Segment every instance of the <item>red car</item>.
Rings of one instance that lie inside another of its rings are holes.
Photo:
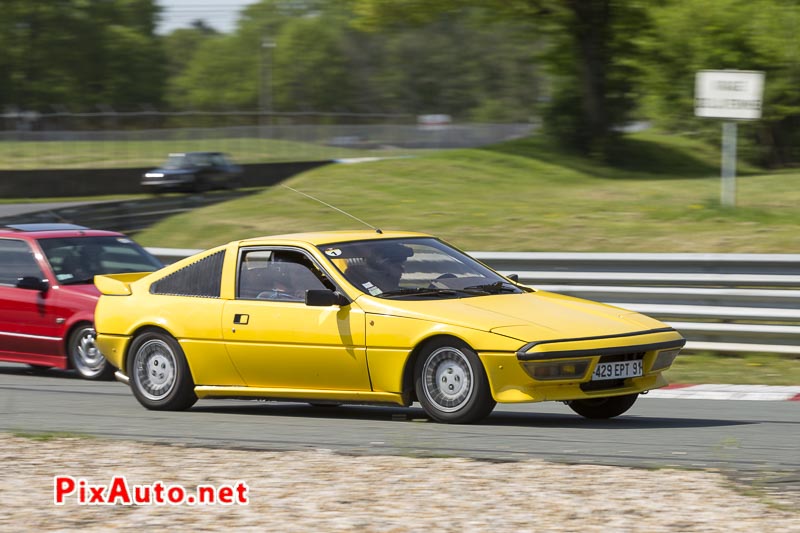
[[[113,374],[113,369],[96,347],[93,317],[99,293],[92,281],[95,274],[153,271],[163,266],[159,260],[121,233],[89,229],[69,224],[23,224],[0,227],[0,360],[30,364],[38,368],[72,368],[86,379],[104,379]]]

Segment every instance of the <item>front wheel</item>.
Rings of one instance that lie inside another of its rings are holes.
[[[586,418],[593,419],[609,419],[621,415],[630,409],[634,404],[638,397],[638,393],[628,395],[580,400],[575,400],[568,402],[569,407],[578,414]]]
[[[131,387],[135,397],[146,408],[156,410],[183,410],[192,406],[197,400],[194,390],[194,383],[182,349],[176,339],[164,333],[151,331],[135,337],[130,349],[127,368]]]
[[[95,380],[109,379],[113,375],[114,369],[108,362],[96,346],[96,331],[91,324],[86,323],[76,328],[69,337],[67,349],[70,366],[84,379]]]
[[[435,341],[427,346],[418,359],[415,368],[415,385],[417,398],[427,414],[436,421],[446,423],[472,423],[487,417],[496,404],[490,393],[488,382],[484,368],[476,353],[465,344],[454,339]]]

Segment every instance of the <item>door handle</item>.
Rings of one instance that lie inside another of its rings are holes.
[[[247,314],[235,314],[234,317],[234,321],[233,319],[234,324],[247,325],[249,322],[249,315]]]

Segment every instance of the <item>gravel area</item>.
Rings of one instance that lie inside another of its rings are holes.
[[[390,456],[348,456],[327,451],[279,452],[228,450],[72,437],[40,440],[0,434],[0,531],[69,530],[97,531],[175,527],[207,531],[227,529],[289,532],[294,531],[591,531],[800,532],[800,514],[791,494],[783,502],[779,494],[767,497],[737,485],[719,473],[701,471],[649,470],[601,466],[556,464],[540,461],[502,463],[453,458],[421,458]],[[69,496],[64,505],[54,505],[53,476],[70,475],[94,485],[107,485],[115,475],[124,475],[130,485],[162,482],[166,485],[180,484],[193,491],[196,485],[248,483],[249,504],[228,506],[118,505],[82,506]]]

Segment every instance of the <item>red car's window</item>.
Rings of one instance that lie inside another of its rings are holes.
[[[26,277],[33,277],[42,278],[43,274],[36,260],[30,245],[25,241],[14,239],[0,239],[0,284],[15,286],[19,278]]]
[[[90,283],[95,275],[131,272],[148,272],[156,270],[162,266],[158,260],[128,238],[111,236],[87,237],[71,237],[39,239],[39,243],[59,282],[65,284]]]

